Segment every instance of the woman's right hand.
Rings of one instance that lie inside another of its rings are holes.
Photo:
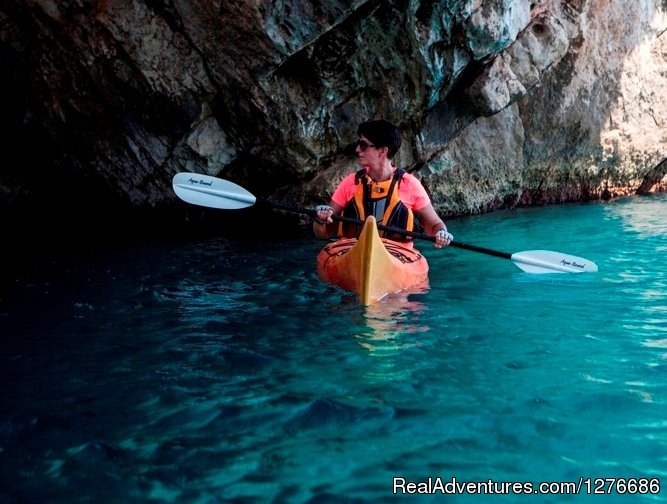
[[[334,222],[332,218],[333,212],[333,208],[327,205],[318,205],[315,209],[316,213],[315,218],[316,221],[321,224],[326,224]]]

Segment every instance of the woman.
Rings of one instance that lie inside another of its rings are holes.
[[[327,239],[337,231],[339,235],[346,237],[356,237],[360,226],[334,223],[332,215],[341,215],[363,221],[368,215],[374,215],[378,223],[411,231],[418,231],[420,224],[426,233],[435,237],[435,247],[440,248],[449,244],[454,237],[447,231],[446,226],[435,211],[429,197],[424,188],[416,177],[393,165],[392,159],[400,147],[402,139],[399,128],[385,120],[366,121],[359,125],[356,151],[362,169],[344,178],[335,191],[329,204],[316,207],[316,217],[313,223],[314,234],[319,238]],[[409,243],[409,237],[397,234],[389,235],[384,234],[390,239]]]

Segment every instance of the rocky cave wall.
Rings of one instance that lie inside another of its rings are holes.
[[[6,0],[0,7],[0,49],[5,87],[1,136],[7,144],[0,154],[0,196],[3,208],[73,198],[93,204],[124,204],[132,208],[155,208],[178,204],[171,188],[171,176],[180,171],[192,171],[231,179],[259,195],[308,204],[326,201],[337,181],[355,167],[353,144],[359,121],[382,117],[401,125],[405,140],[396,162],[415,171],[430,191],[436,208],[445,215],[461,215],[514,206],[584,200],[664,189],[667,170],[667,0],[438,0],[275,1],[131,0]]]

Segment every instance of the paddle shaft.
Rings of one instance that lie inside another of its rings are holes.
[[[206,175],[185,172],[176,174],[173,179],[173,187],[178,197],[189,203],[208,207],[228,210],[246,208],[258,203],[277,209],[316,217],[316,210],[277,203],[267,200],[259,200],[244,188],[232,182]],[[524,271],[531,273],[538,273],[598,271],[597,264],[587,259],[557,252],[545,250],[536,250],[517,252],[512,254],[473,245],[452,241],[450,246],[509,260]],[[380,224],[377,229],[390,233],[435,242],[434,237],[419,233]],[[364,224],[361,220],[342,216],[334,215],[331,219],[360,226]]]
[[[451,241],[450,246],[475,252],[506,259],[512,259],[512,254],[506,252],[489,249],[456,241]],[[435,237],[423,233],[419,233],[381,224],[377,224],[378,229],[389,233],[396,234],[433,242],[435,241]],[[274,208],[315,217],[316,213],[315,210],[272,202],[268,200],[257,199],[257,202]],[[357,219],[336,215],[332,215],[332,220],[354,224],[362,226],[364,221]]]

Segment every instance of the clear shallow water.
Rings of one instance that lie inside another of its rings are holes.
[[[418,482],[439,476],[445,481],[579,481],[580,477],[657,478],[667,483],[667,196],[503,212],[449,222],[457,240],[508,252],[535,249],[557,250],[594,260],[601,270],[595,274],[528,275],[507,260],[456,249],[434,250],[429,242],[419,245],[432,266],[428,291],[392,299],[365,310],[353,298],[319,282],[314,273],[315,256],[322,243],[310,238],[264,243],[216,238],[187,243],[119,247],[100,253],[72,253],[14,273],[1,301],[0,502],[193,502],[377,502],[392,500],[392,477]],[[421,496],[398,499],[422,502],[524,502],[527,496]],[[666,502],[667,489],[655,496],[588,496],[606,502]],[[532,502],[567,502],[587,500],[587,496],[534,496]]]

